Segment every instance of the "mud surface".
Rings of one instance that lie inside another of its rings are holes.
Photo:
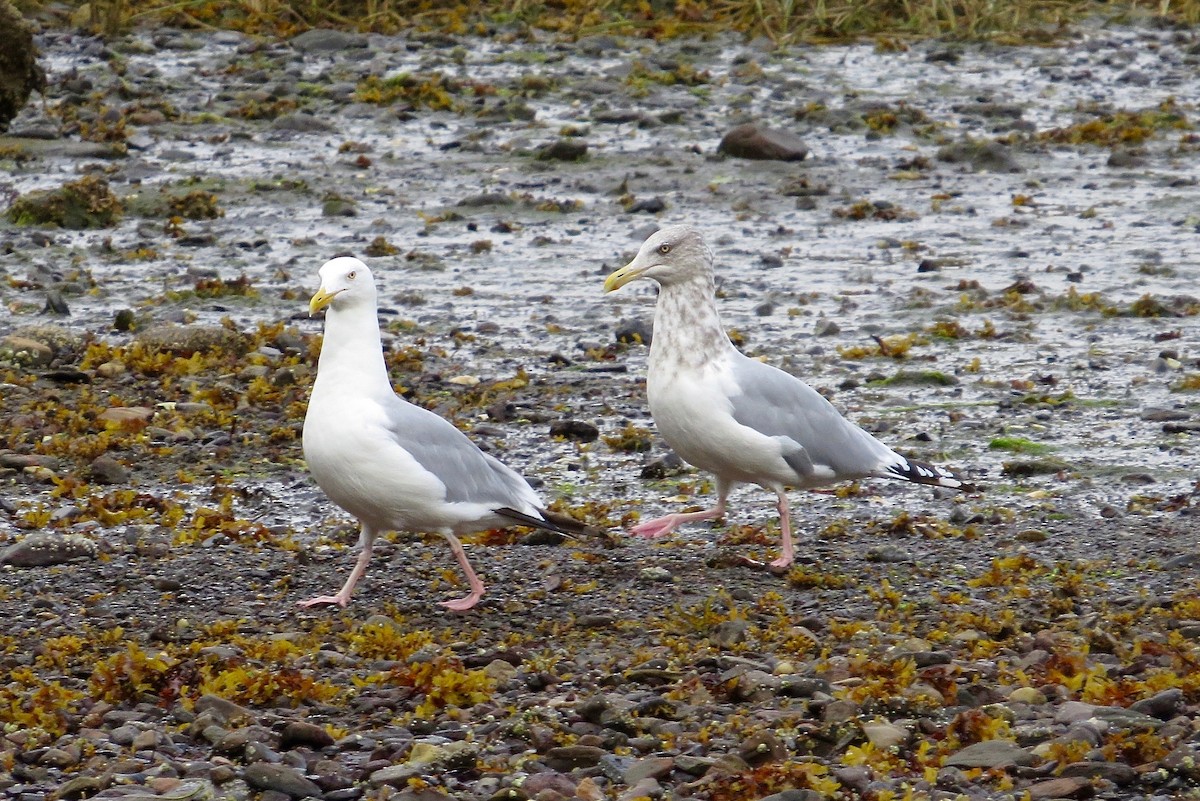
[[[10,198],[101,177],[124,210],[112,226],[76,230],[6,221],[0,229],[0,482],[0,546],[46,536],[44,564],[0,568],[3,741],[0,790],[20,800],[154,792],[199,797],[451,798],[760,798],[791,788],[845,798],[1060,797],[1181,797],[1193,791],[1200,715],[1196,528],[1198,157],[1199,40],[1192,31],[1091,29],[1056,49],[924,43],[895,53],[862,46],[773,48],[730,40],[652,43],[601,36],[571,44],[513,36],[377,38],[318,32],[277,44],[226,33],[157,31],[106,42],[50,31],[39,38],[52,88],[0,138],[1,188]],[[671,462],[644,405],[645,346],[616,334],[649,329],[654,291],[640,284],[603,298],[600,284],[659,224],[697,224],[716,252],[722,317],[742,349],[805,378],[857,422],[902,452],[963,468],[984,490],[965,497],[879,481],[791,498],[800,533],[798,566],[784,576],[746,566],[777,547],[775,504],[757,487],[737,490],[727,520],[648,543],[624,535],[632,520],[712,502],[708,478]],[[353,560],[354,527],[306,478],[298,438],[322,326],[305,312],[320,263],[342,253],[366,259],[380,281],[385,344],[398,391],[449,418],[537,485],[548,503],[608,530],[610,536],[560,544],[517,531],[469,537],[467,547],[490,592],[472,613],[457,616],[434,605],[463,591],[442,539],[404,532],[383,542],[349,609],[295,611],[295,601],[337,588]],[[741,160],[716,154],[722,135],[744,121],[799,135],[811,151],[804,161]],[[549,435],[562,419],[583,424],[574,439]]]

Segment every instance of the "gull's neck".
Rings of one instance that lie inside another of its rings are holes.
[[[734,349],[720,321],[715,299],[715,286],[711,274],[661,287],[656,306],[653,336],[649,358],[652,372],[656,366],[672,370],[685,369],[697,369]]]
[[[321,353],[319,359],[316,383],[342,390],[351,389],[357,392],[384,391],[393,392],[383,355],[377,316],[373,307],[368,314],[364,309],[336,309],[330,308],[327,312]]]

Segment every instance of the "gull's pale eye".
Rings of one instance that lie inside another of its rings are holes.
[[[346,276],[348,280],[354,280],[356,276],[356,271],[351,271]]]
[[[666,243],[659,246],[658,251],[662,254],[668,254],[671,250],[671,245]]]

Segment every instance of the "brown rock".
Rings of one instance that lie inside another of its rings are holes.
[[[100,455],[90,463],[89,473],[93,481],[102,484],[123,484],[129,481],[130,475],[129,469],[112,457],[105,455]]]
[[[789,132],[772,129],[753,123],[749,123],[732,128],[723,138],[718,146],[718,152],[732,157],[759,160],[801,161],[808,155],[808,148],[798,136]]]
[[[292,721],[285,726],[280,736],[280,747],[285,750],[301,746],[307,746],[317,749],[328,747],[334,743],[333,737],[321,726],[304,721]]]
[[[599,763],[600,759],[608,753],[603,749],[596,746],[578,745],[554,747],[547,753],[545,761],[548,766],[556,770],[568,771],[578,767],[591,767]]]
[[[101,421],[122,424],[147,422],[154,414],[154,410],[146,407],[111,407],[100,413],[96,418]]]
[[[1090,779],[1085,777],[1059,777],[1036,783],[1026,789],[1029,798],[1033,801],[1040,799],[1063,798],[1088,798],[1094,794],[1094,787]]]
[[[635,763],[624,772],[623,779],[624,783],[631,786],[635,785],[647,778],[658,779],[669,775],[674,768],[674,759],[670,757],[648,757]]]

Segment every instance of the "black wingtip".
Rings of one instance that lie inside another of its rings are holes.
[[[495,513],[510,519],[519,524],[554,532],[570,537],[583,536],[593,536],[600,533],[600,529],[582,522],[568,515],[558,513],[539,508],[540,518],[529,515],[507,507],[494,509]]]
[[[899,461],[886,465],[885,472],[887,476],[915,483],[948,488],[964,492],[974,492],[978,489],[964,477],[950,469],[901,457]]]

